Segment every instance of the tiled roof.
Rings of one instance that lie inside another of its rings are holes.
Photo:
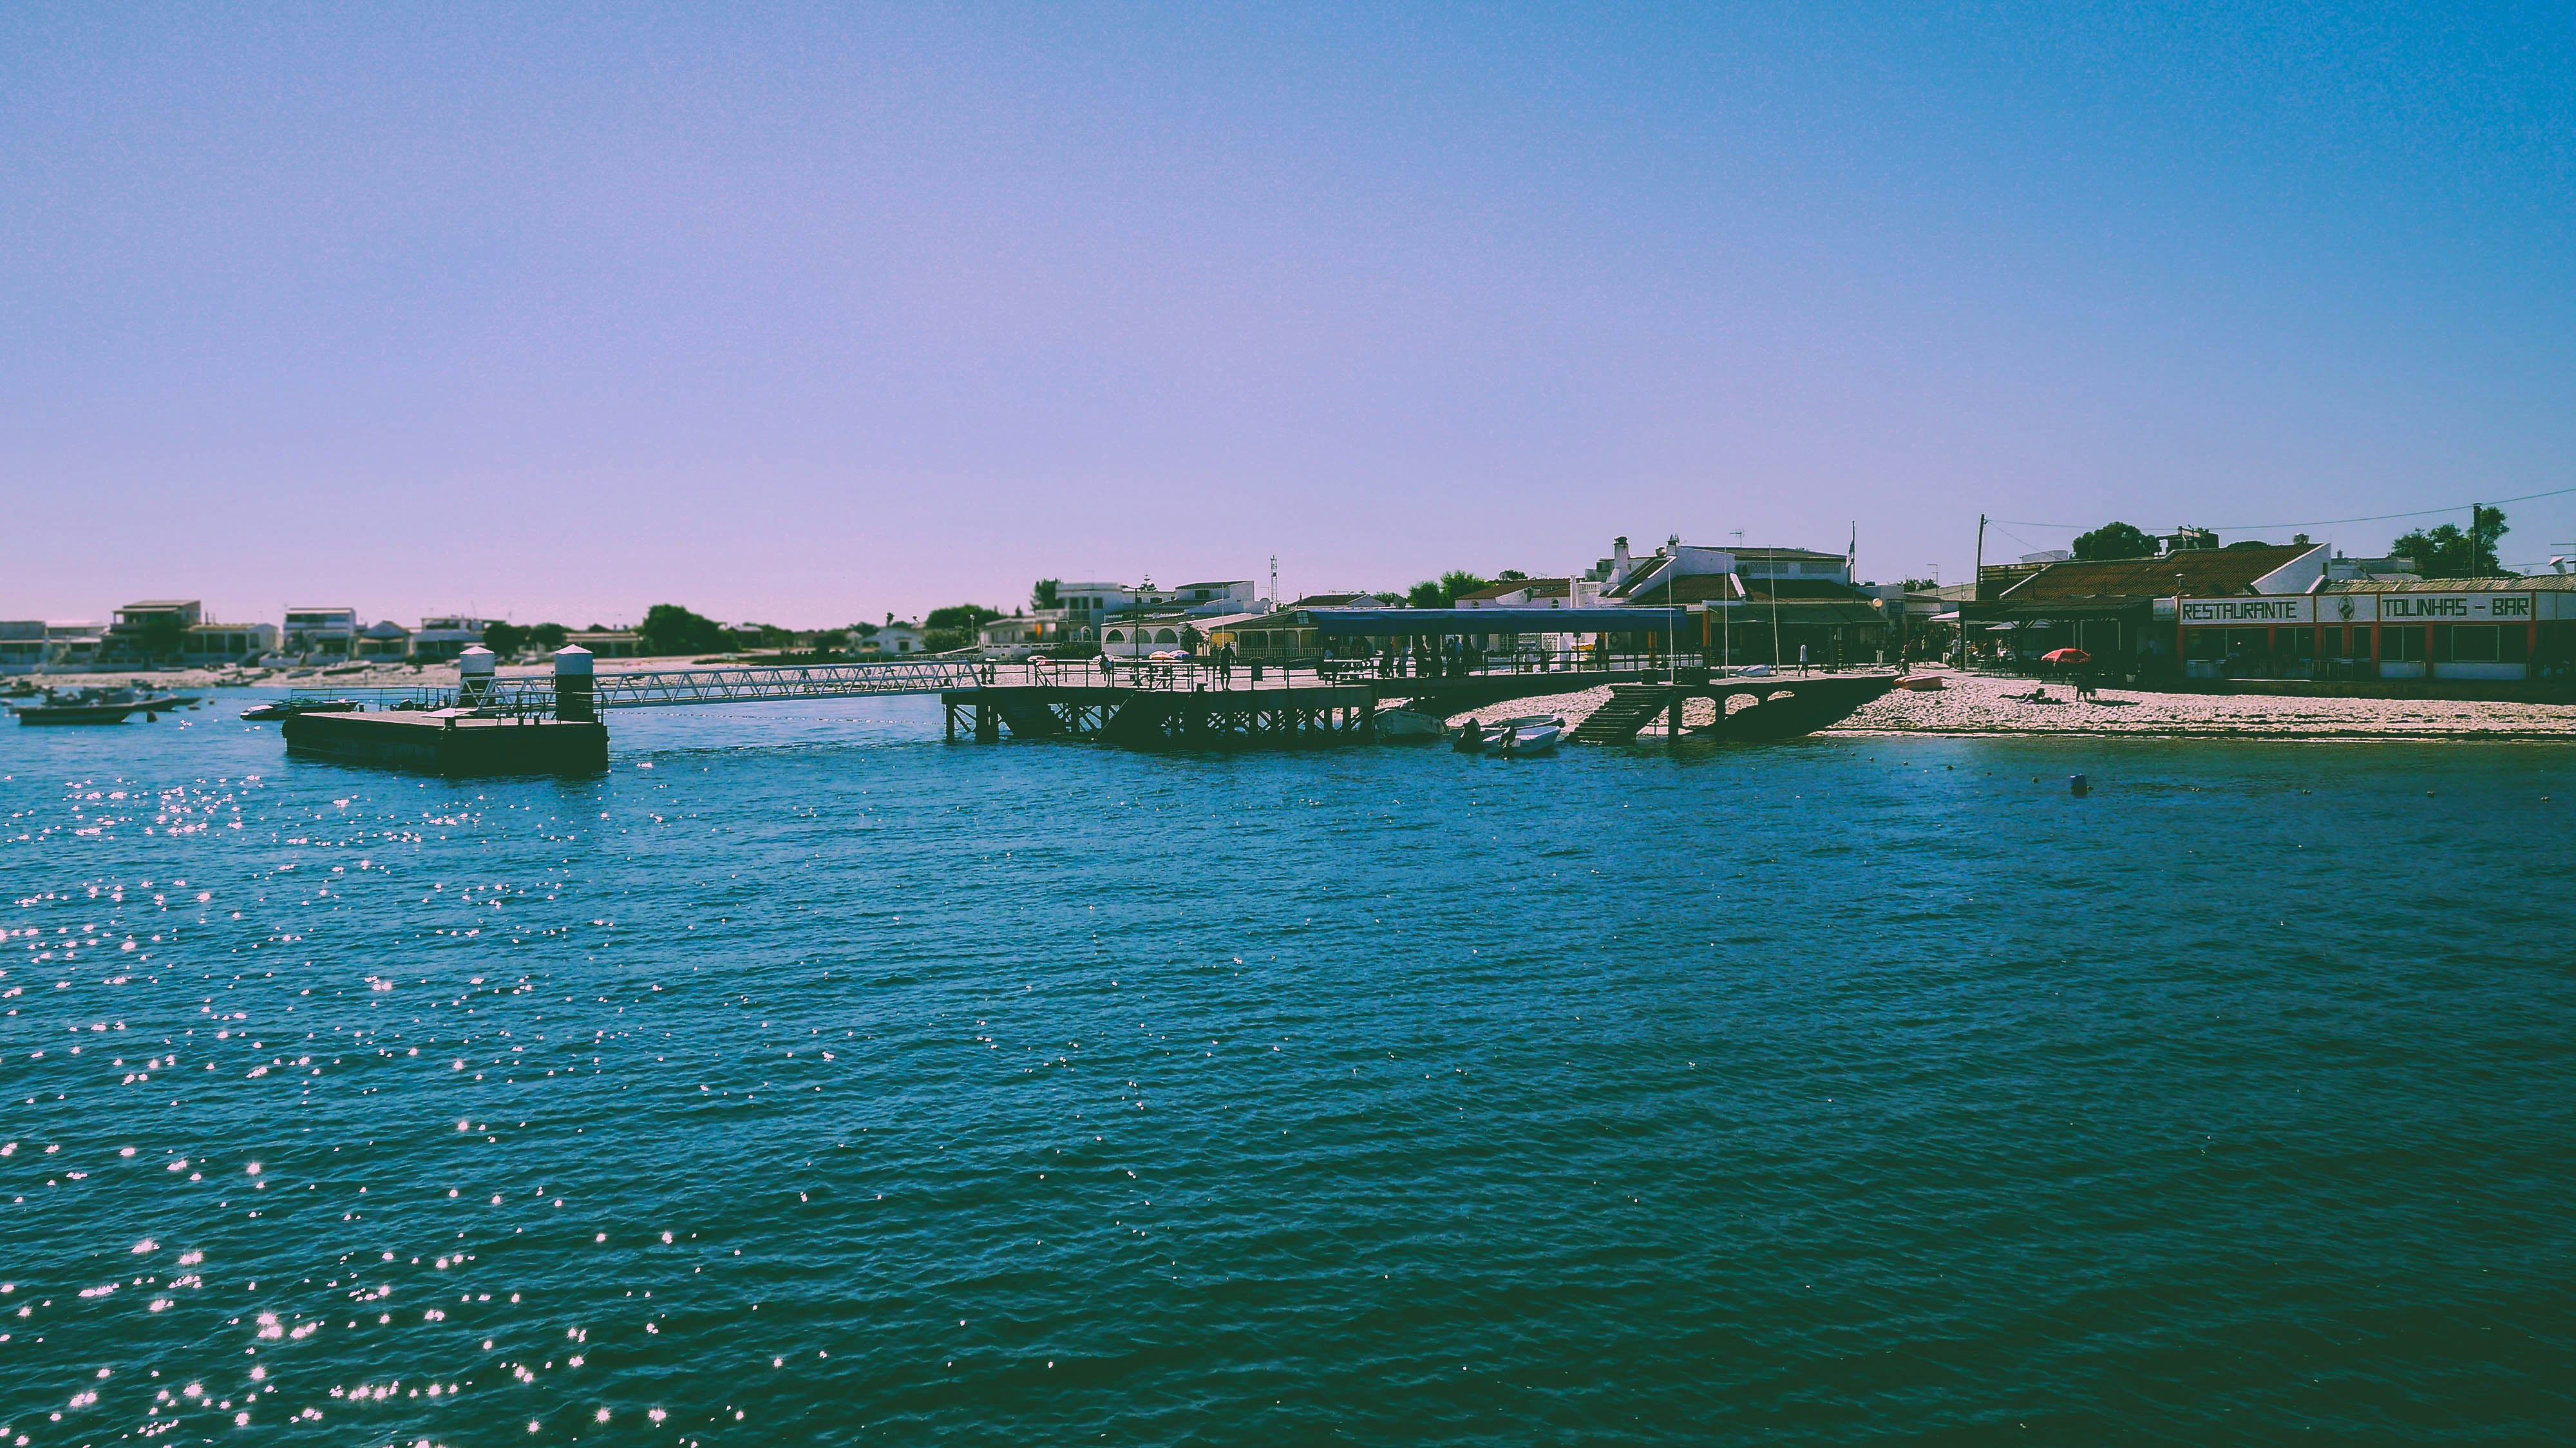
[[[2318,592],[2331,594],[2442,593],[2489,591],[2576,590],[2576,574],[2542,574],[2486,578],[2401,580],[2357,579],[2325,583]]]
[[[2161,557],[2052,564],[2007,590],[1998,601],[2021,604],[2113,596],[2138,597],[2171,596],[2179,586],[2186,595],[2202,597],[2233,595],[2246,591],[2254,582],[2312,550],[2299,544],[2186,551]]]
[[[1619,598],[1619,606],[1648,607],[1668,607],[1735,597],[1731,583],[1733,575],[1710,573],[1685,575],[1669,585],[1656,584],[1633,595]]]
[[[1565,597],[1569,588],[1563,578],[1537,579],[1524,579],[1504,580],[1474,591],[1457,595],[1459,602],[1494,600],[1511,593],[1525,591],[1533,597]]]

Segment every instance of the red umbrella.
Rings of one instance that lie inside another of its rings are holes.
[[[2043,661],[2052,664],[2062,665],[2083,664],[2091,662],[2091,656],[2080,648],[2067,647],[2050,651],[2042,656]]]

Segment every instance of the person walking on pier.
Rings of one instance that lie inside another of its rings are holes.
[[[1231,688],[1236,653],[1234,645],[1230,641],[1220,645],[1216,653],[1216,659],[1218,678],[1221,686]]]

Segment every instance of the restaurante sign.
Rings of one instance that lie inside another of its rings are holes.
[[[2538,594],[2527,592],[2476,591],[2472,592],[2405,592],[2185,599],[2180,602],[2181,623],[2198,627],[2246,627],[2279,625],[2462,622],[2526,622],[2535,619]]]
[[[2313,623],[2313,598],[2302,595],[2293,597],[2186,599],[2181,603],[2181,621],[2187,625],[2233,625]]]

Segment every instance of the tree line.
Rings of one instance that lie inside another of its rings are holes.
[[[2509,530],[2501,507],[2473,506],[2470,526],[2465,529],[2451,522],[2397,536],[2389,546],[2389,556],[2412,560],[2414,572],[2426,578],[2461,578],[2506,576],[2499,558],[2500,539]],[[2128,522],[2114,521],[2075,537],[2071,553],[2080,562],[2156,557],[2160,551],[2159,538]],[[2215,532],[2187,528],[2183,532],[2198,549],[2222,547]],[[2238,548],[2268,546],[2259,540],[2244,540],[2222,546]],[[2293,541],[2307,542],[2303,533]]]

